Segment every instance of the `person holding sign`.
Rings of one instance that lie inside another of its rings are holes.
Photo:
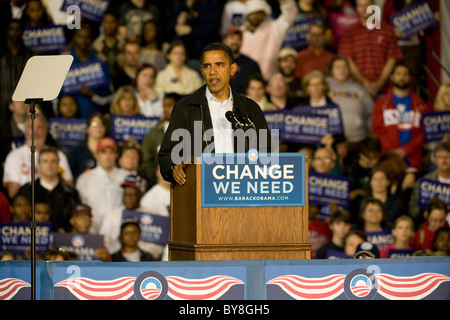
[[[432,182],[440,183],[450,185],[450,141],[440,141],[436,146],[434,150],[434,154],[436,165],[436,169],[433,171],[423,176],[423,179],[426,179]],[[415,182],[414,188],[412,192],[409,204],[409,213],[413,218],[416,224],[419,224],[423,222],[421,214],[422,215],[424,208],[421,208],[418,204],[418,198],[426,198],[424,194],[423,190],[420,189],[420,184],[421,180]]]
[[[388,258],[409,256],[413,254],[413,250],[410,244],[412,239],[414,236],[414,223],[411,217],[405,215],[401,215],[396,219],[393,227],[392,232],[395,242],[380,249],[380,258]]]
[[[414,170],[419,171],[422,169],[422,148],[424,144],[424,135],[423,124],[421,120],[422,115],[431,111],[425,102],[416,94],[411,90],[411,74],[409,69],[404,63],[400,62],[394,66],[390,79],[392,86],[388,91],[386,95],[376,100],[372,114],[372,132],[380,139],[382,146],[382,152],[391,151],[395,152],[403,158],[406,164]]]
[[[259,152],[266,152],[270,150],[270,136],[268,126],[260,107],[252,100],[236,93],[229,85],[230,78],[235,74],[237,69],[231,49],[223,43],[215,42],[205,47],[201,56],[201,71],[206,83],[190,96],[177,102],[174,108],[169,126],[163,139],[159,153],[159,161],[161,173],[165,180],[182,184],[186,183],[185,167],[191,160],[190,156],[197,157],[201,155],[200,153],[208,147],[208,152],[223,153],[234,152],[236,146],[232,125],[225,116],[226,111],[234,111],[243,115],[247,115],[255,127],[258,143]],[[177,129],[183,129],[190,138],[188,143],[184,138],[181,142],[173,140],[172,133]],[[183,160],[172,158],[172,151],[179,143],[184,148]],[[206,132],[211,132],[212,128],[213,137],[206,137]],[[193,134],[200,129],[199,139]],[[262,141],[262,132],[264,132],[266,141]],[[201,125],[196,130],[196,123]]]

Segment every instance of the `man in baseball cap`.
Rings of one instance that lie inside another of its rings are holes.
[[[132,187],[142,192],[143,193],[145,193],[147,185],[146,180],[140,176],[136,175],[128,175],[125,179],[123,183],[122,182],[121,187],[125,187],[127,186]]]
[[[117,144],[116,144],[115,140],[109,137],[105,137],[101,139],[100,139],[97,146],[97,151],[102,151],[107,148],[111,148],[115,151],[117,152],[118,150]]]
[[[91,219],[92,218],[91,207],[85,204],[78,204],[75,208],[69,221],[72,227],[72,232],[75,233],[79,233],[83,234],[88,233],[92,222]]]

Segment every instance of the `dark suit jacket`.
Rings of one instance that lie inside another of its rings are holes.
[[[161,145],[159,153],[159,163],[162,176],[167,181],[174,182],[172,171],[172,166],[179,163],[174,163],[171,157],[172,149],[176,146],[181,149],[179,144],[181,140],[183,150],[182,155],[184,159],[184,163],[192,163],[191,160],[201,156],[202,151],[207,148],[211,153],[215,151],[211,149],[213,138],[207,141],[204,139],[209,137],[203,133],[212,128],[212,123],[207,100],[205,95],[206,89],[206,85],[204,85],[191,95],[177,102],[173,110],[170,123]],[[260,107],[252,100],[238,94],[232,88],[233,102],[233,111],[237,114],[248,115],[253,123],[255,124],[258,141],[254,144],[260,153],[270,152],[271,144],[270,135],[264,115]],[[184,129],[190,134],[190,139],[179,138],[175,141],[172,141],[172,133],[179,128]],[[267,142],[260,143],[260,138],[265,139],[261,134],[260,129],[265,129],[267,133]],[[201,124],[201,132],[197,125],[197,131],[195,131],[194,120]],[[237,144],[235,138],[235,153]],[[248,144],[245,151],[248,152]],[[198,143],[201,138],[202,144]]]

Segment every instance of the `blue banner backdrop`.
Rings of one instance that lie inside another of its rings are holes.
[[[391,299],[412,300],[424,299],[441,300],[450,300],[450,257],[407,257],[390,259],[295,260],[221,261],[143,262],[116,262],[112,263],[76,261],[52,262],[37,261],[36,298],[40,300],[114,300],[118,299],[131,300],[143,299],[148,300],[202,300],[206,299],[221,300],[332,300],[387,300]],[[0,261],[0,300],[21,300],[30,298],[30,261]]]

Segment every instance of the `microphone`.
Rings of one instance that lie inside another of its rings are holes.
[[[244,129],[244,126],[237,118],[235,114],[231,111],[227,111],[225,114],[226,117],[228,121],[235,125],[238,128]]]
[[[256,130],[256,126],[255,125],[250,118],[249,115],[243,115],[242,117],[247,125]]]

